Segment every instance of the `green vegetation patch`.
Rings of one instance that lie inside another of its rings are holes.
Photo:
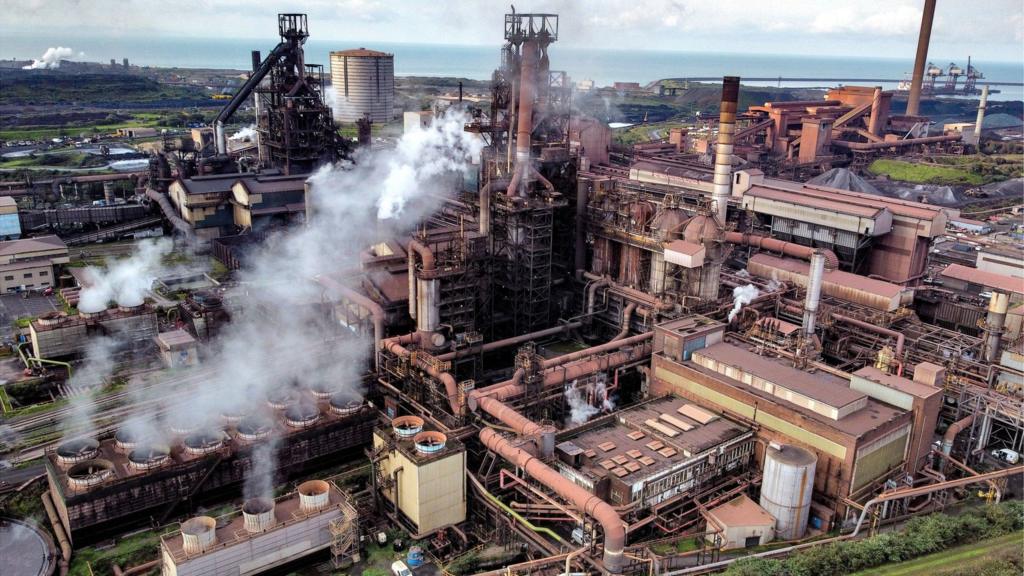
[[[1010,501],[996,505],[968,510],[958,515],[938,513],[911,519],[900,531],[880,534],[869,538],[836,542],[803,550],[784,559],[752,558],[741,559],[731,564],[725,574],[735,576],[816,576],[825,574],[837,576],[862,572],[872,574],[879,574],[877,567],[904,562],[965,544],[980,543],[985,546],[994,539],[1007,535],[1015,535],[1020,543],[1020,532],[1024,527],[1024,502]]]
[[[856,573],[852,576],[967,576],[986,575],[993,576],[1001,574],[1020,575],[1024,566],[1024,532],[1015,532],[992,540],[962,546],[891,566],[884,566]]]
[[[875,175],[884,175],[894,180],[925,184],[978,186],[1021,176],[1024,171],[1024,157],[1017,155],[987,156],[980,155],[942,156],[929,157],[916,161],[881,159],[875,160],[869,167],[869,172]]]
[[[118,540],[114,546],[101,549],[94,547],[87,547],[74,551],[69,574],[73,576],[90,576],[94,574],[104,574],[112,572],[111,565],[116,563],[123,569],[144,563],[156,559],[159,554],[159,544],[160,532],[154,531],[145,531]],[[150,572],[158,572],[158,568]]]

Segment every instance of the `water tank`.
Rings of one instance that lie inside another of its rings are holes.
[[[760,500],[760,505],[776,519],[775,537],[780,540],[795,540],[803,537],[807,527],[817,458],[814,453],[803,448],[790,445],[780,445],[772,443],[766,450]]]
[[[331,52],[330,57],[332,87],[334,91],[333,112],[335,121],[353,123],[367,115],[373,123],[385,123],[393,120],[394,106],[394,55],[364,48]]]

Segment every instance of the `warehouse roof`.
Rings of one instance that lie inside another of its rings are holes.
[[[61,249],[66,250],[67,246],[60,238],[55,235],[49,235],[37,237],[20,239],[0,242],[0,256],[5,256]]]
[[[950,264],[941,272],[941,276],[991,288],[1024,295],[1024,280],[991,272],[984,271],[959,264]]]
[[[759,355],[737,346],[723,342],[695,351],[694,354],[710,358],[718,362],[763,379],[775,385],[784,387],[814,400],[830,406],[841,407],[863,400],[866,395],[850,389],[847,381],[827,373],[819,373],[813,374],[781,364],[767,357]]]
[[[656,399],[618,412],[603,426],[586,430],[558,445],[558,450],[569,455],[584,455],[585,459],[581,468],[596,477],[610,475],[628,484],[660,474],[676,464],[696,457],[704,452],[750,432],[748,427],[700,407],[681,398],[669,396]]]
[[[826,270],[823,275],[823,281],[840,285],[855,290],[891,299],[895,298],[908,289],[900,285],[839,270]],[[791,258],[783,258],[762,252],[750,257],[749,262],[754,262],[769,267],[807,276],[810,266],[808,262]]]
[[[942,393],[942,389],[937,387],[913,381],[903,377],[883,372],[873,366],[866,366],[853,373],[854,375],[913,396],[920,398],[927,398]]]
[[[743,195],[748,196],[814,208],[866,218],[876,218],[886,211],[886,207],[878,205],[861,205],[849,202],[845,200],[826,195],[814,196],[756,185]]]

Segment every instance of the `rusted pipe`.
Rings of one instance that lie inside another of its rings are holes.
[[[447,353],[436,356],[437,359],[443,361],[449,361],[459,357],[479,353],[484,353],[558,334],[582,327],[582,322],[576,322],[571,322],[547,329],[471,347],[469,348]]]
[[[975,415],[971,414],[951,424],[947,429],[942,439],[941,448],[942,453],[948,456],[951,454],[952,449],[956,436],[967,427],[973,423]]]
[[[161,561],[159,560],[154,560],[138,565],[137,565],[122,571],[122,576],[130,576],[144,573],[160,565]]]
[[[882,129],[881,125],[882,89],[880,86],[876,86],[873,93],[871,110],[868,123],[868,131],[875,136],[881,136]]]
[[[827,268],[834,270],[838,268],[839,262],[837,257],[833,251],[826,249],[818,249],[780,240],[766,236],[736,232],[726,232],[725,241],[734,244],[740,244],[760,249],[778,252],[793,257],[809,261],[816,250],[820,251],[825,256]]]
[[[905,338],[903,334],[894,330],[866,322],[840,314],[833,313],[832,318],[881,335],[896,338],[895,351],[896,360],[902,362],[902,357],[904,348]]]
[[[861,151],[903,147],[920,144],[927,144],[962,140],[962,134],[950,134],[948,135],[904,139],[884,142],[853,142],[842,140],[832,140],[832,145],[842,148]]]
[[[587,315],[591,317],[594,313],[596,302],[596,293],[599,288],[610,285],[612,281],[606,277],[600,277],[599,279],[593,280],[587,288]]]
[[[60,521],[50,494],[48,491],[43,493],[41,497],[45,510],[61,549],[60,572],[61,576],[66,576],[69,570],[72,551],[72,546]]]
[[[601,525],[604,532],[603,555],[602,562],[605,569],[614,574],[622,573],[623,553],[626,535],[625,524],[611,505],[565,477],[525,450],[514,446],[505,438],[492,429],[484,428],[479,433],[480,440],[486,447],[517,467],[570,502],[583,513],[591,516]]]
[[[629,332],[632,319],[633,313],[637,306],[635,302],[630,302],[623,311],[622,316],[622,320],[620,332],[612,339],[612,342],[621,340],[627,336]]]
[[[443,384],[453,414],[458,415],[461,411],[461,403],[459,402],[457,381],[450,373],[440,371],[433,365],[417,356],[415,365]],[[382,342],[382,347],[394,354],[404,359],[411,359],[412,353],[405,347],[411,344],[422,344],[421,333],[413,333],[387,339]]]
[[[386,313],[380,305],[368,297],[345,285],[327,276],[318,276],[315,280],[326,288],[336,291],[344,298],[354,303],[370,312],[374,327],[374,351],[380,347],[383,338]]]
[[[566,364],[592,356],[620,349],[624,347],[645,343],[653,338],[653,332],[645,332],[645,333],[626,338],[618,339],[594,346],[578,351],[556,357],[543,360],[543,367],[547,369]]]
[[[601,371],[612,369],[650,354],[651,348],[649,341],[652,333],[646,333],[603,345],[565,356],[576,356],[565,363],[559,364],[560,357],[545,361],[545,374],[543,384],[544,389],[560,385],[566,382]],[[475,410],[481,398],[490,397],[501,400],[524,393],[521,382],[524,374],[518,369],[511,379],[471,392],[469,396],[470,408]],[[613,345],[621,347],[629,346],[641,343],[639,350],[621,351],[585,360],[581,359],[577,354],[592,355],[599,352],[588,352],[600,348],[602,353],[615,349]]]

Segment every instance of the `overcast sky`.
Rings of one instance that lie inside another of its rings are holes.
[[[516,3],[518,12],[555,12],[561,15],[560,44],[568,46],[666,50],[912,57],[920,23],[922,0],[540,0]],[[225,0],[0,0],[0,33],[37,34],[55,44],[79,35],[136,37],[226,36],[236,38],[262,38],[276,34],[275,13],[292,11],[309,13],[311,34],[322,40],[478,44],[499,44],[502,27],[502,14],[510,10],[507,2],[486,0]],[[1024,0],[939,0],[929,55],[962,59],[969,55],[988,60],[1024,61]]]

